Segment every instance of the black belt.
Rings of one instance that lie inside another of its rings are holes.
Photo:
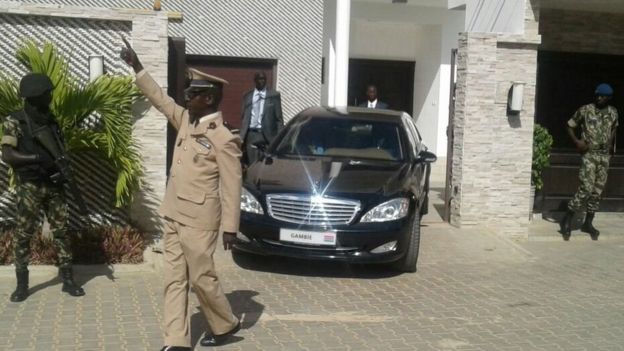
[[[248,131],[252,132],[256,132],[260,133],[262,132],[261,128],[249,128]]]

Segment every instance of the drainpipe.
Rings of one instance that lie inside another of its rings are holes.
[[[347,106],[348,90],[349,49],[350,21],[350,10],[351,0],[336,0],[336,31],[335,54],[335,84],[334,89],[335,97],[332,106]]]

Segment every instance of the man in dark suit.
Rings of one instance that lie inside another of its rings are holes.
[[[378,100],[377,89],[378,88],[374,85],[371,84],[367,86],[367,91],[366,93],[367,97],[367,101],[360,104],[359,107],[365,107],[379,109],[389,109],[388,104],[385,103]]]
[[[260,158],[260,151],[254,146],[260,143],[266,145],[272,141],[283,126],[283,120],[281,104],[281,97],[279,92],[270,90],[266,88],[266,75],[262,72],[257,72],[254,77],[255,89],[248,92],[243,96],[242,121],[240,132],[240,136],[244,144],[245,158],[247,165],[250,165]]]

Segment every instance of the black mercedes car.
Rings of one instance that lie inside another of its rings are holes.
[[[399,271],[416,272],[420,237],[420,218],[427,210],[430,165],[437,157],[426,149],[412,119],[408,114],[395,111],[359,108],[333,108],[315,107],[303,111],[293,118],[264,151],[264,156],[246,170],[243,181],[240,230],[234,250],[264,255],[279,255],[305,259],[338,260],[356,263],[392,263]]]

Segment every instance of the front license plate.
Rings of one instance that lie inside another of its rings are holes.
[[[329,245],[336,246],[336,233],[332,232],[319,232],[298,230],[284,229],[280,229],[280,240],[283,241],[291,242],[314,245]]]

